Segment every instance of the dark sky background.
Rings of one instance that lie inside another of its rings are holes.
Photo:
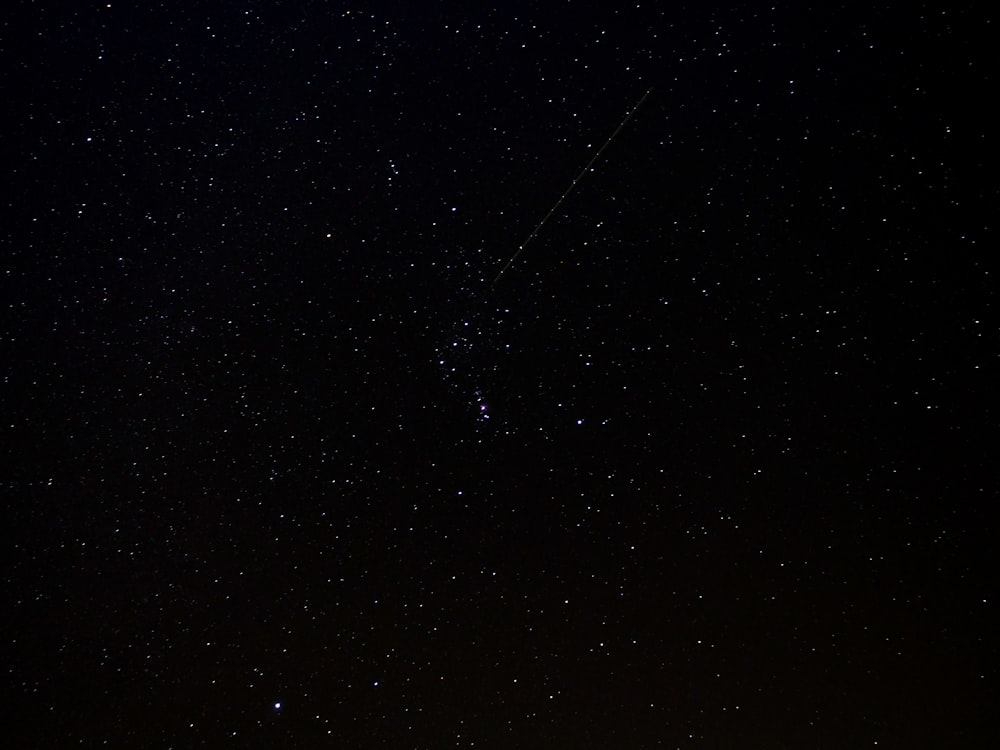
[[[769,4],[539,2],[463,3],[202,2],[17,2],[2,19],[3,152],[7,175],[2,228],[4,587],[4,747],[235,748],[948,748],[997,747],[996,445],[995,180],[995,22],[961,3]],[[497,274],[649,88],[652,92],[494,286]]]

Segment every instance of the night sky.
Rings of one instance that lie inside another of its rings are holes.
[[[6,186],[2,227],[2,413],[4,748],[522,748],[997,748],[997,607],[996,234],[996,23],[962,3],[879,3],[847,8],[801,3],[391,2],[21,2],[0,21]]]

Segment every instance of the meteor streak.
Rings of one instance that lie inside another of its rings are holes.
[[[523,252],[528,245],[534,238],[548,219],[556,212],[562,203],[585,175],[594,165],[608,146],[623,129],[652,92],[653,88],[649,88],[645,93],[627,114],[604,144],[599,148],[587,164],[553,205],[548,212],[520,245],[517,250],[491,282],[491,288],[497,284],[500,279]]]

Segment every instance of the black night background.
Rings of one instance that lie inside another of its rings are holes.
[[[6,8],[0,44],[6,178],[2,240],[4,599],[4,747],[229,748],[984,748],[997,746],[996,380],[994,19],[967,3],[919,3],[411,2],[18,2]]]

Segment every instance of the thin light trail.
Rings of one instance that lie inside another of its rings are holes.
[[[563,202],[581,180],[591,169],[611,143],[626,126],[631,119],[654,90],[650,87],[625,117],[607,140],[597,151],[583,169],[572,182],[565,192],[561,195],[548,212],[536,226],[492,281],[490,287],[495,286],[501,278],[523,252],[549,218],[555,213]]]

